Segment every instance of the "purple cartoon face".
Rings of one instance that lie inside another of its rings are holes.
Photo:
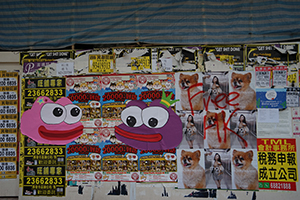
[[[161,99],[157,99],[152,102],[149,106],[142,101],[136,101],[138,100],[131,101],[127,104],[126,108],[122,111],[121,116],[123,123],[117,127],[115,127],[115,131],[117,139],[128,145],[141,150],[162,150],[171,149],[177,147],[180,143],[182,139],[182,124],[180,119],[170,107],[168,108],[164,105],[160,103]]]
[[[80,108],[72,103],[69,99],[65,97],[61,98],[55,102],[52,101],[47,97],[42,96],[37,98],[33,105],[31,109],[24,112],[21,119],[21,130],[22,134],[26,135],[34,140],[39,143],[52,144],[63,145],[68,143],[74,140],[81,135],[83,131],[83,127],[80,121],[82,114],[82,112]]]

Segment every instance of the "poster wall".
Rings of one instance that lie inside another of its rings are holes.
[[[66,180],[66,145],[52,145],[40,143],[37,142],[30,137],[21,134],[20,139],[20,187],[22,187],[22,195],[27,196],[65,196]],[[53,101],[57,101],[61,98],[66,96],[65,82],[65,78],[27,78],[22,80],[22,113],[29,110],[36,104],[42,104],[43,101],[49,98]],[[30,121],[30,117],[25,120],[29,120],[26,124],[31,124],[33,134],[34,130],[33,129],[38,121]],[[39,116],[43,112],[39,109],[37,113],[32,113],[32,115]],[[52,113],[47,112],[48,115]],[[23,121],[24,125],[25,121]]]
[[[23,189],[23,195],[48,196],[64,196],[66,181],[71,186],[74,182],[95,181],[171,182],[178,183],[178,188],[197,189],[255,190],[264,189],[296,191],[295,182],[298,181],[296,155],[295,140],[286,139],[258,139],[257,108],[278,109],[283,110],[287,107],[293,107],[294,135],[299,135],[298,110],[299,98],[298,89],[286,89],[288,76],[288,67],[283,64],[296,62],[295,54],[281,56],[278,50],[288,48],[291,52],[295,47],[262,45],[261,46],[218,46],[192,47],[118,48],[78,53],[78,58],[86,58],[86,68],[76,69],[78,62],[74,62],[74,74],[81,71],[90,75],[67,76],[63,78],[28,78],[32,76],[51,76],[51,66],[56,62],[49,53],[49,59],[45,61],[36,59],[32,69],[27,65],[27,78],[23,79],[22,112],[32,109],[35,104],[43,104],[38,99],[44,96],[55,102],[64,97],[81,110],[81,118],[77,120],[82,124],[82,134],[64,145],[42,144],[25,134],[21,134],[20,153],[20,185]],[[39,67],[36,61],[47,62],[47,66]],[[169,142],[179,140],[178,144],[169,148]],[[179,120],[175,122],[169,119],[174,115]],[[155,112],[147,112],[153,108],[160,110]],[[5,133],[3,137],[11,137],[10,133]],[[65,52],[65,56],[69,57],[72,52]],[[243,70],[245,62],[249,71]],[[291,149],[284,150],[284,145]],[[37,69],[42,71],[36,75]],[[159,123],[165,119],[164,125]],[[159,140],[159,145],[153,144]],[[10,110],[12,105],[5,109]],[[277,65],[280,60],[284,62]]]

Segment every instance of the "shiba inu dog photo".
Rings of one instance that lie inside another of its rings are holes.
[[[226,128],[224,132],[224,122],[226,119],[226,114],[225,112],[221,112],[217,113],[208,111],[206,113],[204,124],[205,122],[205,131],[207,144],[210,149],[229,149],[230,147],[230,136],[229,131],[226,130]]]
[[[248,152],[238,151],[234,149],[233,151],[232,158],[232,163],[234,166],[233,171],[234,169],[234,181],[237,189],[252,190],[257,190],[259,189],[258,184],[258,173],[256,168],[252,165],[253,156],[253,152],[252,150],[246,151]]]
[[[192,75],[191,75],[180,73],[179,78],[179,86],[181,94],[180,97],[180,101],[182,109],[183,110],[203,110],[203,93],[202,93],[196,94],[201,91],[198,87],[190,87],[199,83],[198,82],[199,75],[196,73]],[[188,96],[188,89],[190,93],[190,98],[194,95],[197,94],[193,99],[190,99],[191,102],[192,108],[191,108]]]
[[[182,150],[181,153],[180,161],[183,168],[182,173],[182,180],[185,188],[205,188],[206,184],[205,174],[205,170],[203,168],[199,163],[201,154],[200,150],[194,151],[194,152]]]
[[[231,102],[231,104],[236,104],[233,109],[248,110],[256,110],[256,94],[255,90],[250,87],[252,76],[251,72],[244,74],[240,74],[233,72],[232,71],[231,80],[231,85],[233,92],[239,93],[239,97]]]

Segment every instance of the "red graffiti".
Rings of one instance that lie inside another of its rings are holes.
[[[188,92],[187,90],[189,103],[191,110],[191,114],[194,115],[194,110],[193,112],[192,104],[191,100],[194,98],[198,95],[202,93],[204,93],[204,91],[202,90],[199,92],[195,94],[191,97],[190,90],[195,87],[199,86],[203,86],[203,83],[197,83],[199,84],[192,85],[192,86],[188,88]]]
[[[225,144],[227,139],[226,135],[227,133],[226,129],[227,130],[233,133],[243,141],[245,145],[246,148],[248,145],[247,141],[242,137],[234,131],[229,128],[228,129],[228,125],[230,121],[230,120],[236,111],[240,109],[235,109],[231,114],[226,122],[225,121],[225,111],[223,110],[221,111],[222,115],[222,120],[224,125],[223,130],[225,135],[224,136],[224,142]],[[215,122],[217,129],[218,139],[219,143],[223,142],[221,141],[220,130],[218,120],[218,115],[219,114],[215,113],[215,117],[216,121]],[[204,124],[204,139],[206,139],[206,130],[212,127],[213,125],[206,126],[208,125],[205,123]],[[207,116],[205,114],[204,119],[204,123],[205,121],[206,123],[206,118]]]

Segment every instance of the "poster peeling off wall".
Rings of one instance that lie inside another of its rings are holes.
[[[66,183],[65,179],[66,165],[66,149],[65,145],[53,145],[38,143],[31,138],[22,134],[21,133],[20,146],[20,187],[22,187],[22,196],[65,196],[65,189]],[[26,79],[22,79],[22,113],[30,110],[33,106],[35,101],[39,101],[39,99],[51,99],[51,101],[56,101],[66,96],[65,82],[65,78],[30,78]],[[33,116],[39,116],[41,112],[33,113]],[[37,121],[32,121],[27,123],[33,124]]]
[[[154,50],[157,51],[157,60],[156,64],[155,69],[152,70],[155,72],[164,72],[183,71],[193,71],[197,69],[197,64],[201,58],[199,54],[197,54],[199,49],[202,49],[199,47],[168,47],[164,48],[158,48]]]
[[[151,49],[149,48],[116,48],[112,50],[115,56],[116,67],[116,71],[119,73],[125,73],[140,72],[144,73],[147,72],[151,72]]]
[[[206,70],[216,71],[228,69],[240,71],[244,71],[244,59],[243,50],[244,52],[242,45],[238,45],[232,46],[229,45],[225,46],[207,46],[203,47],[204,60],[205,64]]]

